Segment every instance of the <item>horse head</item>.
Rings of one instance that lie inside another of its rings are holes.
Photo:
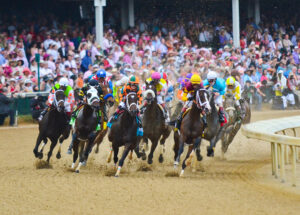
[[[87,97],[87,104],[91,106],[93,108],[98,109],[100,105],[100,100],[98,96],[98,92],[94,87],[90,86],[86,93]]]
[[[65,107],[65,95],[63,90],[61,89],[59,89],[55,91],[54,96],[54,105],[57,109],[58,112],[63,112]]]
[[[233,107],[235,106],[235,102],[234,95],[229,93],[225,95],[225,100],[224,105],[225,109],[229,107]]]
[[[136,93],[132,92],[130,93],[126,96],[126,107],[129,112],[131,116],[136,116],[138,109],[138,97]]]
[[[208,112],[212,109],[211,108],[209,100],[209,94],[207,90],[205,89],[200,89],[196,91],[196,100],[197,108],[200,109],[205,110],[203,111]]]
[[[155,101],[156,97],[156,87],[153,85],[155,84],[149,83],[146,82],[146,87],[145,89],[144,96],[143,96],[147,102],[147,104],[150,104]]]
[[[100,83],[100,86],[103,92],[104,99],[105,103],[106,101],[111,108],[114,104],[113,92],[112,91],[107,84],[103,83]]]

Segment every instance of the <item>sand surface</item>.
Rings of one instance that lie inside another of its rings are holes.
[[[132,215],[161,214],[266,214],[300,214],[300,166],[298,162],[298,187],[291,187],[291,175],[287,171],[287,182],[283,184],[271,176],[270,157],[270,145],[260,141],[245,138],[240,131],[226,154],[226,160],[220,160],[220,143],[217,148],[216,156],[212,158],[206,157],[206,141],[202,145],[204,160],[197,164],[197,172],[193,172],[187,167],[184,178],[172,177],[166,177],[166,173],[173,172],[173,153],[172,149],[173,141],[173,133],[166,142],[165,160],[163,164],[158,163],[159,148],[157,148],[154,158],[154,164],[150,167],[152,171],[136,171],[146,163],[135,158],[135,154],[132,162],[126,161],[120,178],[111,177],[107,176],[113,168],[113,164],[106,164],[106,158],[109,150],[107,138],[101,146],[99,154],[92,153],[87,166],[82,168],[80,175],[69,170],[73,158],[65,153],[71,138],[64,142],[62,150],[62,158],[58,161],[55,156],[59,147],[55,148],[51,161],[52,169],[36,169],[36,160],[32,152],[38,132],[37,125],[27,125],[16,128],[0,128],[0,215],[13,214],[22,214],[26,215],[37,214],[72,214],[76,215],[99,214],[119,215],[128,214]],[[300,111],[266,111],[258,113],[254,111],[252,121],[295,115],[299,115]],[[49,149],[49,143],[44,152],[44,160]]]

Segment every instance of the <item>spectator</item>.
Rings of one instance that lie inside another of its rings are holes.
[[[5,118],[9,116],[10,118],[9,124],[10,126],[14,126],[15,120],[15,112],[10,106],[13,102],[14,93],[13,95],[12,93],[12,98],[9,98],[5,95],[7,95],[7,89],[3,88],[1,89],[0,90],[0,125],[3,125],[5,120]]]

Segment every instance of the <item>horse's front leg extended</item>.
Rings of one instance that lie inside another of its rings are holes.
[[[130,147],[130,143],[126,144],[125,143],[125,147],[121,158],[119,162],[117,171],[115,175],[117,178],[120,174],[120,172],[126,158],[128,154],[130,149],[129,149]]]

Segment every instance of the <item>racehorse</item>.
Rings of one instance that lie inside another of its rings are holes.
[[[121,113],[116,122],[113,123],[109,133],[108,138],[112,143],[112,147],[114,154],[114,164],[116,165],[118,161],[118,154],[120,146],[124,146],[124,150],[121,159],[119,160],[118,167],[117,171],[115,175],[117,178],[120,174],[120,171],[129,152],[135,150],[136,153],[139,154],[137,147],[138,140],[137,133],[138,125],[137,121],[138,103],[138,98],[136,93],[132,92],[126,96],[126,103],[125,101],[126,108],[123,113]]]
[[[74,169],[76,161],[80,154],[80,160],[75,172],[79,173],[81,167],[87,160],[90,152],[93,146],[96,135],[95,131],[99,120],[98,118],[99,106],[99,99],[97,90],[93,87],[88,87],[86,95],[87,99],[87,103],[85,103],[79,111],[75,122],[73,138],[74,138],[73,147],[73,158],[72,169]]]
[[[35,147],[33,151],[34,155],[40,159],[44,158],[43,157],[43,150],[49,137],[51,144],[48,154],[47,162],[49,162],[54,148],[59,140],[60,144],[59,149],[56,155],[57,159],[61,159],[61,146],[63,141],[69,137],[70,132],[70,128],[68,124],[68,117],[64,111],[65,96],[63,90],[60,89],[55,91],[53,103],[39,124],[39,134],[37,138]],[[39,153],[38,151],[39,145],[43,140],[43,145]]]
[[[169,135],[170,135],[171,129],[170,127],[165,125],[165,121],[162,108],[157,102],[156,93],[156,89],[154,85],[150,83],[146,83],[146,88],[144,93],[144,97],[147,102],[143,116],[142,123],[144,132],[143,139],[143,145],[148,144],[148,139],[150,139],[152,143],[150,152],[148,156],[148,164],[153,164],[153,154],[158,144],[159,139],[160,141],[161,149],[159,158],[159,162],[162,163],[164,159],[162,154],[165,152],[165,148],[164,144]],[[146,159],[145,149],[142,149],[142,159]]]
[[[102,112],[103,113],[105,109],[107,104],[108,104],[109,107],[112,107],[114,104],[114,99],[112,90],[110,89],[108,85],[104,84],[101,83],[100,86],[102,90],[103,94],[103,98],[100,99],[100,109]],[[99,146],[102,142],[107,132],[106,124],[104,127],[104,119],[102,115],[101,124],[101,129],[98,133],[95,139],[96,149],[95,148],[95,153],[98,153],[99,151]],[[107,113],[108,115],[108,110]]]
[[[200,115],[204,112],[209,111],[211,107],[210,106],[208,98],[208,92],[204,89],[200,89],[195,92],[195,99],[190,110],[186,114],[183,119],[180,129],[179,148],[174,166],[176,168],[179,163],[180,157],[183,151],[185,144],[189,145],[188,151],[184,160],[182,164],[182,168],[180,176],[183,176],[184,170],[191,162],[191,158],[194,156],[195,150],[201,142],[202,135],[205,127],[204,123]],[[186,165],[187,158],[189,160]]]

